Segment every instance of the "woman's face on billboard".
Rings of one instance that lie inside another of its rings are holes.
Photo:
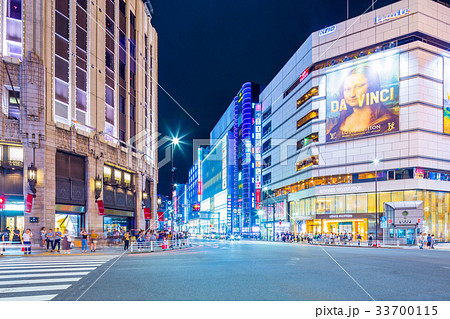
[[[359,99],[367,92],[368,88],[368,82],[366,77],[362,74],[351,74],[345,79],[343,89],[344,87],[343,93],[344,91],[344,98],[347,104],[353,107],[359,106]]]

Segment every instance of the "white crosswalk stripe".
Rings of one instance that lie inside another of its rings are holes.
[[[82,279],[85,276],[118,255],[106,255],[102,256],[65,256],[35,257],[31,258],[23,257],[12,258],[5,260],[0,259],[0,302],[5,301],[40,301],[51,300],[63,291]]]

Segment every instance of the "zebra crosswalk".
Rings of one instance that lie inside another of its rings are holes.
[[[21,257],[5,259],[0,259],[0,302],[5,301],[41,301],[50,300],[79,281],[93,271],[118,255],[100,255],[90,256],[86,255],[84,256],[63,256],[41,257]]]

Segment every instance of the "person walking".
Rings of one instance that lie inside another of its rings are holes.
[[[123,236],[124,245],[124,249],[125,251],[129,249],[130,237],[130,233],[127,231],[126,231]]]
[[[25,233],[24,233],[22,237],[24,249],[24,255],[31,254],[31,241],[32,235],[31,230],[32,229],[28,228]]]
[[[357,234],[357,238],[358,246],[360,246],[361,240],[361,236],[358,232]]]
[[[21,243],[20,235],[20,231],[16,226],[13,232],[13,236],[12,241],[14,243]]]
[[[96,230],[92,230],[91,235],[90,233],[91,247],[91,252],[95,252],[96,251],[96,247],[98,238],[98,234],[94,231]]]
[[[424,241],[424,237],[422,232],[420,232],[418,241],[419,247],[419,249],[423,249]]]
[[[143,249],[143,244],[145,239],[144,238],[142,231],[140,231],[138,235],[137,241],[138,243],[138,251],[142,251],[140,250]]]
[[[6,231],[6,229],[1,232],[0,233],[0,255],[3,255],[4,251],[5,253],[4,242],[9,240],[6,239],[7,236]]]
[[[53,245],[54,237],[54,233],[52,229],[49,229],[49,230],[46,234],[47,250],[48,252],[50,248],[51,250],[52,253],[53,251]]]
[[[431,249],[434,249],[435,242],[435,238],[434,234],[432,234],[431,239]]]
[[[87,253],[87,247],[88,233],[83,229],[82,228],[80,233],[82,238],[81,244],[83,245],[81,245],[82,253]]]
[[[371,234],[370,232],[368,239],[368,246],[372,246],[373,240],[372,232]]]
[[[56,230],[54,234],[54,238],[53,247],[52,251],[54,251],[57,245],[58,247],[58,253],[60,253],[61,245],[62,234],[58,227]]]
[[[70,254],[71,246],[72,242],[72,238],[67,229],[64,231],[63,240],[63,244],[64,254]]]
[[[430,250],[431,248],[431,243],[432,239],[430,234],[428,234],[427,239],[427,246]]]
[[[45,227],[42,227],[40,233],[40,237],[41,241],[40,245],[41,247],[45,247],[46,239],[46,231]]]

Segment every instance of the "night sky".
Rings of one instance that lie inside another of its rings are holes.
[[[209,134],[244,82],[251,81],[266,86],[312,32],[342,21],[346,19],[346,0],[196,0],[152,0],[154,11],[152,21],[159,35],[159,84],[172,96],[201,124],[197,126],[160,88],[159,93],[159,132],[164,135],[174,135],[183,136],[184,146],[175,150],[175,182],[182,183],[187,181],[189,168],[193,165],[192,140],[209,138]],[[160,168],[159,175],[158,193],[170,195],[171,180],[170,163]],[[350,0],[350,18],[361,14],[371,5],[371,0]],[[375,9],[396,2],[394,0],[377,0]],[[166,144],[159,151],[160,159],[164,155]]]

